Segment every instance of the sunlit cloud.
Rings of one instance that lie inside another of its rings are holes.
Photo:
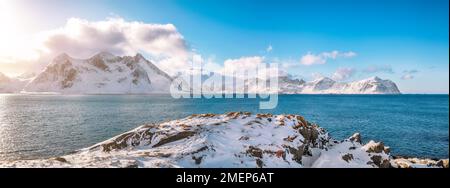
[[[345,80],[351,78],[355,73],[355,69],[351,68],[339,68],[339,70],[338,68],[334,74],[333,74],[332,78],[335,80]]]
[[[384,73],[393,74],[394,72],[391,66],[389,65],[374,65],[370,66],[363,70],[363,72],[370,73]]]
[[[266,52],[272,52],[273,48],[273,47],[274,46],[270,45],[266,48]]]
[[[416,74],[420,71],[413,69],[411,70],[404,70],[403,72],[403,76],[402,74],[401,79],[406,80],[410,80],[415,78],[415,74]]]
[[[26,56],[28,61],[38,60],[48,62],[54,57],[61,53],[66,53],[76,58],[87,58],[99,52],[105,51],[110,52],[116,55],[134,55],[138,52],[148,56],[156,64],[166,71],[171,72],[175,69],[187,67],[189,60],[193,54],[183,37],[172,24],[155,24],[133,21],[127,21],[119,17],[109,18],[103,21],[90,21],[78,18],[70,18],[63,27],[55,29],[40,32],[30,41],[26,47],[17,47],[21,50],[6,50],[2,49],[0,53],[0,62],[7,62],[14,63],[20,61]],[[14,44],[22,44],[16,40]]]
[[[356,53],[351,51],[345,52],[340,52],[336,50],[329,52],[323,52],[319,54],[314,54],[310,52],[301,57],[300,62],[301,64],[306,65],[325,64],[326,64],[329,59],[333,59],[334,60],[341,57],[344,58],[349,58],[353,57],[357,55]]]

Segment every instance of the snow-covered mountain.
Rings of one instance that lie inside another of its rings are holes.
[[[267,87],[271,84],[271,80],[266,80],[259,78],[243,78],[235,77],[236,83],[225,87],[216,87],[214,90],[210,87],[206,86],[204,91],[215,93],[221,92],[222,88],[225,88],[224,93],[233,93],[237,91],[240,93],[263,93],[267,92],[271,93],[276,92],[280,94],[401,94],[395,83],[389,80],[384,80],[377,77],[373,77],[359,81],[349,82],[348,83],[335,81],[328,77],[324,77],[308,82],[301,79],[294,79],[287,76],[280,76],[278,79],[278,89],[274,90],[264,89],[257,85],[259,83],[266,82]]]
[[[16,93],[21,91],[24,86],[27,82],[26,80],[17,79],[15,78],[11,78],[7,76],[0,72],[0,93]]]
[[[343,94],[399,94],[400,92],[395,83],[389,80],[383,80],[377,77],[373,77],[363,80],[346,83],[341,82],[337,82],[327,77],[323,77],[308,83],[306,83],[302,90],[303,93],[320,93]]]
[[[254,114],[243,112],[231,112],[227,114],[196,114],[182,119],[165,122],[158,124],[147,124],[102,142],[68,155],[48,159],[9,161],[0,161],[0,167],[90,167],[165,168],[172,167],[207,168],[211,167],[270,168],[335,167],[344,168],[348,167],[381,168],[398,167],[402,168],[415,167],[448,167],[448,159],[438,160],[398,158],[390,155],[390,148],[379,142],[370,141],[364,144],[359,134],[355,134],[347,139],[339,141],[331,138],[326,130],[307,121],[301,115],[288,115]]]
[[[129,56],[119,57],[106,52],[101,52],[88,59],[75,59],[66,54],[62,54],[56,57],[44,70],[25,86],[24,92],[52,92],[66,94],[113,94],[164,93],[168,93],[172,78],[149,61],[139,54],[133,57]]]
[[[21,75],[19,78],[8,78],[3,75],[0,79],[0,92],[27,92],[31,93],[38,92],[45,92],[67,94],[135,94],[158,93],[169,93],[171,83],[174,79],[147,60],[141,55],[119,57],[106,52],[101,52],[88,59],[75,59],[66,54],[62,54],[58,56],[41,72],[37,74],[33,73]],[[389,80],[385,80],[375,77],[349,83],[337,82],[329,78],[324,77],[308,82],[286,76],[280,76],[278,79],[278,90],[271,90],[260,88],[257,83],[267,82],[259,78],[250,78],[243,80],[239,78],[234,79],[237,83],[217,81],[214,87],[207,83],[203,85],[203,92],[214,93],[270,93],[277,92],[281,94],[399,94],[400,92],[395,83]],[[183,91],[188,91],[201,86],[193,86],[179,83]],[[186,77],[183,83],[190,83]],[[225,83],[225,86],[217,86],[217,83],[221,84]],[[220,78],[220,75],[214,78]],[[233,80],[233,78],[227,80]]]
[[[310,82],[300,82],[300,84],[293,84],[292,81],[287,78],[279,79],[280,93],[286,93],[290,94],[294,93],[313,94],[401,94],[395,83],[389,80],[384,80],[377,77],[373,77],[366,79],[347,83],[335,81],[327,77],[323,77]]]

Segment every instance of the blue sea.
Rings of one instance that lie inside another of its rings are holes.
[[[134,128],[145,123],[158,122],[185,117],[195,113],[224,113],[232,111],[247,111],[255,113],[298,114],[305,116],[307,120],[318,124],[328,130],[333,137],[339,139],[347,138],[356,132],[361,132],[364,141],[375,140],[381,140],[387,145],[391,147],[392,154],[397,155],[438,158],[449,158],[449,95],[283,95],[279,96],[278,107],[272,110],[258,110],[260,99],[174,99],[169,96],[161,95],[94,95],[72,96],[44,95],[0,95],[0,160],[28,159],[45,158],[66,154],[78,149],[90,146],[94,144]]]

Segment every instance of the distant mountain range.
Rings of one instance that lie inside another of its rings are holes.
[[[162,93],[169,93],[171,83],[173,78],[139,54],[135,56],[125,56],[121,57],[105,52],[101,52],[88,59],[75,59],[66,54],[62,54],[56,57],[41,73],[25,75],[17,78],[10,78],[0,73],[0,93],[37,92],[68,94],[139,94]],[[297,79],[293,79],[287,76],[280,76],[278,86],[278,93],[283,94],[399,94],[400,92],[395,83],[389,80],[385,80],[375,77],[349,83],[337,82],[327,77],[323,77],[310,82]],[[235,87],[245,87],[245,92],[259,92],[255,82],[262,81],[257,78],[244,80],[245,85]],[[225,87],[225,93],[233,92],[233,90]]]
[[[0,93],[16,93],[21,91],[27,82],[26,80],[22,80],[17,78],[11,78],[7,76],[0,72]]]

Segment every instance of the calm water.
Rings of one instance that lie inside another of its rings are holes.
[[[361,132],[365,142],[371,139],[382,140],[392,148],[393,154],[410,155],[424,157],[448,158],[449,140],[449,95],[284,95],[280,96],[278,108],[272,110],[258,111],[259,99],[173,99],[167,96],[118,95],[104,96],[51,96],[29,95],[0,95],[0,160],[42,158],[65,154],[78,149],[89,146],[136,127],[141,124],[185,117],[193,113],[223,113],[231,111],[269,112],[276,114],[284,113],[299,114],[329,130],[332,136],[339,139],[346,138],[356,132]]]

